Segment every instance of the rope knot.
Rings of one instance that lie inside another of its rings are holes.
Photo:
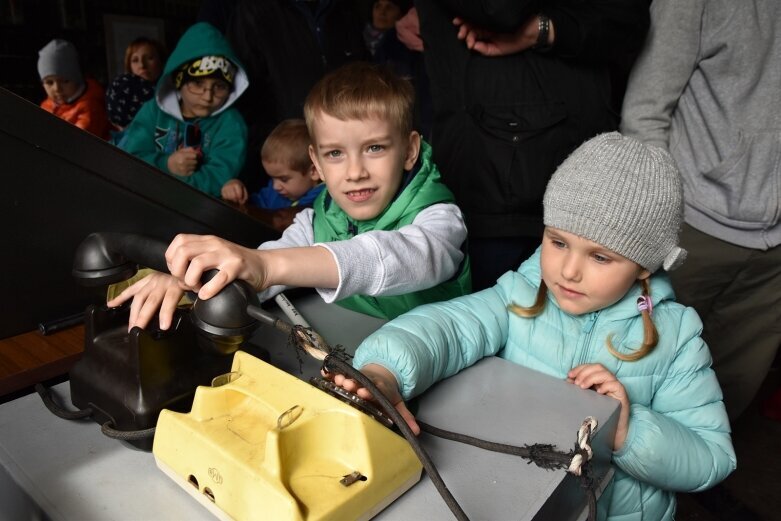
[[[593,416],[589,416],[584,419],[577,433],[577,444],[576,452],[571,461],[568,470],[572,475],[581,476],[583,465],[593,458],[593,452],[590,443],[591,437],[597,426],[597,421]]]

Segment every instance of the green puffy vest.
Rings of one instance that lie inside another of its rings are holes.
[[[384,211],[374,219],[362,221],[353,220],[335,203],[325,189],[314,202],[314,240],[319,243],[346,240],[364,232],[375,230],[390,231],[411,224],[420,211],[434,204],[454,202],[454,196],[442,182],[438,171],[431,161],[431,147],[422,141],[420,166],[416,172],[407,173],[403,179],[401,191]],[[380,318],[392,319],[422,304],[451,299],[471,292],[471,276],[469,259],[466,255],[457,273],[450,279],[433,287],[402,295],[376,297],[355,295],[336,302],[343,307]]]

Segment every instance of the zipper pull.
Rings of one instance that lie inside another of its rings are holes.
[[[582,328],[582,333],[590,333],[596,321],[599,312],[592,312],[584,324]]]

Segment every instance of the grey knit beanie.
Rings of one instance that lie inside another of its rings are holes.
[[[682,223],[683,197],[679,174],[673,159],[667,151],[659,147],[646,145],[635,139],[613,132],[599,135],[582,144],[560,165],[549,182],[544,197],[544,224],[586,238],[620,254],[653,273],[661,267],[669,271],[679,266],[686,258],[686,251],[678,247],[678,233]]]
[[[83,85],[83,79],[79,64],[78,54],[73,44],[65,40],[59,39],[55,39],[51,41],[39,51],[38,70],[41,80],[50,75],[58,75],[70,80],[78,85]]]

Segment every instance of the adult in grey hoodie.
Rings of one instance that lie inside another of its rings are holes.
[[[766,375],[781,343],[781,152],[781,2],[774,0],[685,0],[654,0],[651,6],[651,27],[645,46],[631,74],[623,106],[621,131],[628,135],[669,148],[681,171],[685,200],[685,224],[681,238],[682,247],[690,251],[686,266],[672,277],[680,302],[695,307],[704,322],[703,336],[710,347],[730,418],[735,419],[750,403]]]

